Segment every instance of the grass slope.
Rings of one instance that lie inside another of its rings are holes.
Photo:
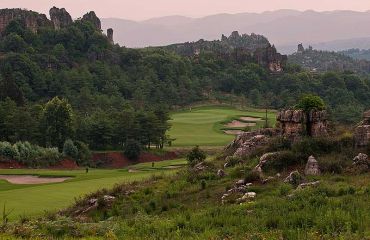
[[[0,180],[0,206],[6,205],[6,209],[12,212],[10,219],[18,219],[20,215],[35,216],[42,214],[45,211],[52,211],[61,209],[73,203],[74,199],[83,195],[97,190],[101,188],[109,188],[118,183],[129,182],[146,179],[150,177],[154,174],[169,174],[175,171],[166,167],[180,165],[185,163],[185,160],[181,159],[155,163],[154,169],[150,163],[140,164],[130,167],[139,171],[135,172],[130,172],[126,169],[116,170],[103,170],[91,169],[87,175],[84,170],[67,171],[65,170],[19,170],[0,170],[0,174],[16,174],[60,177],[61,176],[73,176],[74,178],[65,182],[60,183],[33,185],[19,185],[11,184],[4,180]]]
[[[234,136],[223,133],[222,129],[226,128],[223,125],[223,124],[238,118],[245,116],[265,118],[265,111],[256,109],[244,110],[238,110],[232,107],[214,106],[207,107],[199,107],[184,111],[176,112],[171,115],[172,120],[171,121],[172,127],[168,134],[172,137],[176,139],[173,143],[173,147],[182,146],[193,146],[197,145],[202,146],[224,146],[234,139]],[[269,124],[274,125],[275,123],[275,112],[269,110],[268,115],[268,120]],[[261,127],[263,123],[259,122],[256,127]]]

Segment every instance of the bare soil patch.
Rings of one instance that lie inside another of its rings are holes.
[[[16,184],[37,184],[56,183],[63,182],[69,179],[72,179],[69,177],[58,177],[52,178],[46,177],[42,177],[30,175],[0,175],[0,179],[2,179],[8,181],[9,183]]]
[[[239,130],[224,130],[224,133],[230,135],[238,135],[243,133],[243,131]]]
[[[252,121],[253,122],[258,121],[262,121],[263,119],[262,118],[254,117],[241,117],[240,120],[245,121]]]
[[[233,121],[225,125],[225,127],[231,127],[229,128],[238,127],[238,128],[251,127],[256,126],[256,123],[250,123],[242,122],[237,120],[233,120]]]

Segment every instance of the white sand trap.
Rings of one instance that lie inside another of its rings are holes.
[[[241,117],[240,120],[245,121],[253,121],[251,122],[256,121],[262,121],[263,119],[262,118],[254,117]]]
[[[239,130],[225,130],[224,133],[230,135],[238,135],[243,133],[243,131]]]
[[[229,127],[232,128],[236,127],[238,128],[251,127],[256,126],[256,123],[247,123],[236,120],[233,120],[233,121],[225,125],[225,127]]]
[[[53,178],[49,177],[41,177],[29,175],[0,175],[0,179],[2,179],[8,181],[9,183],[16,184],[39,184],[52,183],[56,183],[63,182],[69,179],[72,179],[69,177],[57,177]]]

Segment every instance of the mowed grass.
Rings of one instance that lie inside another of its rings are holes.
[[[202,146],[224,146],[234,139],[235,136],[226,134],[221,130],[224,128],[223,124],[238,118],[247,116],[252,117],[256,117],[265,119],[265,111],[256,109],[244,110],[238,110],[232,107],[216,106],[211,106],[207,107],[199,107],[183,111],[176,112],[170,115],[172,119],[171,122],[172,126],[169,132],[170,137],[176,139],[171,146],[178,147],[193,146],[197,145]],[[270,125],[275,125],[276,112],[272,111],[268,111],[268,121]],[[259,122],[255,128],[263,126],[263,122]]]
[[[172,160],[160,162],[156,162],[153,169],[150,162],[129,167],[138,171],[133,172],[129,172],[128,169],[113,170],[91,169],[86,175],[85,170],[76,170],[72,171],[60,170],[36,170],[32,169],[10,170],[0,170],[0,176],[5,174],[12,175],[18,174],[23,175],[33,175],[53,177],[69,176],[74,178],[61,183],[33,185],[21,185],[11,184],[4,180],[0,180],[0,205],[2,210],[4,203],[7,211],[11,211],[10,220],[18,219],[21,216],[38,216],[47,211],[55,211],[68,206],[73,203],[74,199],[102,188],[110,188],[119,183],[137,181],[147,179],[154,175],[167,174],[173,174],[176,170],[170,167],[176,166],[180,167],[187,162],[183,159]]]

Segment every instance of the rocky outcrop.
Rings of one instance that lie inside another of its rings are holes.
[[[353,160],[352,170],[354,170],[354,172],[362,173],[366,172],[370,170],[370,160],[367,154],[359,153]]]
[[[356,127],[354,137],[356,146],[359,147],[365,147],[369,145],[370,145],[370,110],[366,112],[365,112],[363,117],[363,121]]]
[[[110,28],[108,29],[107,30],[107,37],[110,43],[113,44],[114,44],[113,31],[113,30],[114,29]]]
[[[269,69],[270,72],[275,73],[279,73],[283,72],[283,67],[285,64],[287,60],[287,56],[286,55],[282,55],[278,53],[275,47],[276,46],[267,46],[269,47],[258,49],[256,50],[253,55],[254,55],[258,64],[265,66]]]
[[[71,15],[67,12],[65,8],[61,8],[61,9],[54,7],[52,8],[51,8],[49,12],[51,20],[53,24],[55,29],[58,30],[66,27],[73,23],[73,21]]]
[[[95,27],[96,29],[101,30],[101,22],[100,20],[96,15],[94,11],[90,11],[90,12],[85,14],[82,18],[82,21],[88,21],[92,23]]]
[[[327,115],[326,111],[317,111],[313,110],[307,114],[302,110],[283,110],[278,113],[277,117],[278,127],[281,131],[283,136],[288,137],[294,139],[303,135],[307,135],[313,137],[319,137],[328,135],[328,122]]]
[[[242,133],[235,138],[233,142],[228,145],[225,149],[225,152],[226,156],[232,156],[239,157],[248,155],[258,148],[267,144],[269,137],[273,136],[277,136],[279,133],[277,129],[268,128],[266,129],[260,129],[255,131]]]
[[[313,156],[310,156],[308,159],[305,169],[305,175],[320,175],[320,170],[318,162]]]
[[[31,11],[20,9],[1,9],[0,12],[0,34],[3,32],[10,22],[14,20],[18,20],[22,22],[26,28],[30,29],[32,32],[36,33],[40,28],[44,27],[48,27],[52,26],[52,22],[51,21],[47,19],[46,15]]]

